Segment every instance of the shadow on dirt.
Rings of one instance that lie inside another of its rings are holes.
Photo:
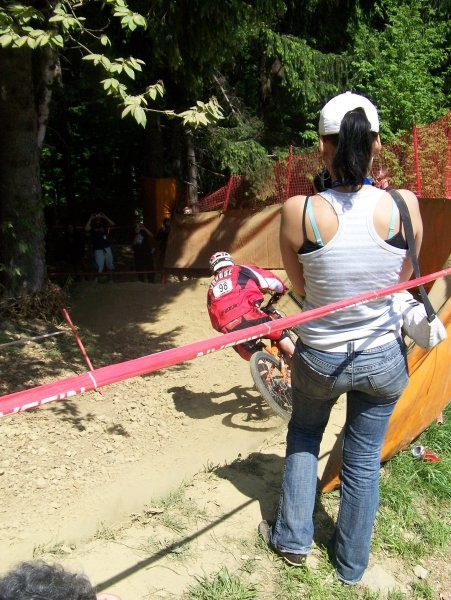
[[[168,389],[168,393],[172,393],[175,409],[194,419],[206,419],[215,415],[225,415],[222,420],[222,424],[229,427],[253,431],[256,427],[243,425],[243,421],[251,423],[265,421],[272,416],[272,411],[264,405],[263,401],[256,393],[252,387],[235,386],[226,391],[216,392],[211,391],[198,393],[181,386],[176,386]],[[272,430],[274,425],[264,428],[259,427],[259,431]],[[237,414],[244,415],[240,422],[235,418]],[[221,400],[229,395],[234,397],[228,400]]]
[[[104,591],[112,586],[136,573],[141,570],[149,568],[151,565],[163,557],[167,556],[176,552],[184,547],[189,547],[190,543],[215,527],[220,523],[226,521],[244,509],[251,504],[254,500],[248,500],[237,506],[232,510],[222,516],[194,533],[168,545],[152,555],[138,562],[131,567],[127,568],[106,580],[98,584],[95,591],[98,592]]]
[[[0,348],[0,366],[2,370],[2,380],[0,384],[0,395],[5,395],[41,385],[48,382],[50,378],[55,381],[88,371],[89,366],[83,355],[87,356],[94,369],[130,360],[172,348],[180,344],[179,338],[184,328],[182,324],[162,332],[153,326],[183,291],[195,286],[195,282],[184,282],[180,284],[152,285],[139,282],[117,283],[110,285],[93,285],[87,281],[74,286],[72,290],[72,306],[68,306],[68,313],[77,331],[83,350],[78,346],[73,333],[61,314],[61,323],[57,326],[37,320],[24,323],[8,323],[2,338],[6,343],[21,338],[46,334],[63,329],[65,334],[30,343]],[[178,369],[186,369],[187,365],[179,364]]]
[[[276,515],[280,492],[284,461],[283,457],[273,454],[265,454],[256,452],[243,459],[238,459],[229,465],[219,467],[213,470],[218,477],[229,481],[244,495],[259,502],[262,518],[272,523]],[[327,546],[333,534],[335,526],[333,521],[322,503],[321,495],[317,494],[314,516],[314,542],[321,547]]]
[[[103,591],[141,570],[146,569],[163,557],[178,551],[222,522],[226,521],[257,500],[260,504],[261,514],[264,519],[271,521],[274,516],[279,495],[283,464],[283,458],[273,454],[252,453],[247,459],[234,461],[231,465],[219,467],[213,470],[216,475],[231,482],[242,493],[250,499],[236,506],[231,510],[191,535],[186,536],[175,542],[167,545],[157,552],[99,584],[96,588],[97,593]],[[334,529],[333,521],[325,509],[319,496],[317,500],[314,518],[315,528],[314,542],[320,546],[326,546],[332,537]],[[255,530],[256,536],[258,523],[255,523]]]

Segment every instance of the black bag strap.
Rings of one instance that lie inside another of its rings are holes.
[[[398,208],[403,226],[405,231],[407,246],[410,253],[410,257],[412,262],[415,275],[418,279],[420,276],[420,272],[412,224],[409,211],[404,199],[400,193],[396,190],[389,190],[389,192],[396,204]],[[419,285],[418,287],[427,315],[428,321],[432,322],[436,316],[435,312],[428,297],[423,285]]]

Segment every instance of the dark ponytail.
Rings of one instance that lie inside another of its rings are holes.
[[[370,123],[363,108],[356,108],[346,113],[341,123],[339,134],[330,137],[336,139],[336,152],[332,164],[333,170],[337,179],[345,185],[352,186],[360,186],[367,175],[369,170],[372,156],[372,143],[378,135],[370,131]]]

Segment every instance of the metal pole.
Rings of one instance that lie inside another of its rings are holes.
[[[286,198],[288,198],[290,194],[291,177],[292,173],[292,166],[293,158],[292,145],[290,145],[289,150],[288,164],[287,175],[286,196]]]
[[[416,124],[414,121],[413,126],[413,131],[412,129],[413,139],[414,159],[415,163],[416,185],[416,192],[417,196],[421,196],[421,178],[420,173],[419,152],[419,148],[417,130]]]
[[[94,369],[87,353],[82,342],[74,325],[73,324],[68,312],[64,306],[62,309],[63,315],[70,327],[73,333],[77,344],[88,367],[91,372],[95,370]],[[97,392],[98,390],[104,396],[103,390],[97,388]]]

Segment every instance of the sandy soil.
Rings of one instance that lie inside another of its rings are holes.
[[[124,381],[71,399],[54,403],[40,409],[0,419],[0,485],[2,500],[0,507],[0,559],[2,571],[18,561],[38,556],[85,572],[100,589],[117,593],[122,599],[177,598],[200,578],[219,571],[225,564],[230,570],[271,558],[256,543],[256,527],[261,518],[271,518],[277,502],[283,462],[285,423],[268,409],[254,389],[247,363],[229,349],[141,377]],[[95,367],[115,363],[214,336],[205,307],[207,278],[162,284],[120,281],[110,284],[77,283],[69,311]],[[85,365],[69,333],[31,345],[0,348],[1,395],[85,371]],[[343,417],[342,404],[337,405],[321,452],[324,462],[337,439]],[[326,540],[331,528],[327,494],[324,498],[324,521],[318,529],[318,542]],[[288,314],[296,310],[287,299],[281,306]],[[315,552],[308,560],[314,564]]]

